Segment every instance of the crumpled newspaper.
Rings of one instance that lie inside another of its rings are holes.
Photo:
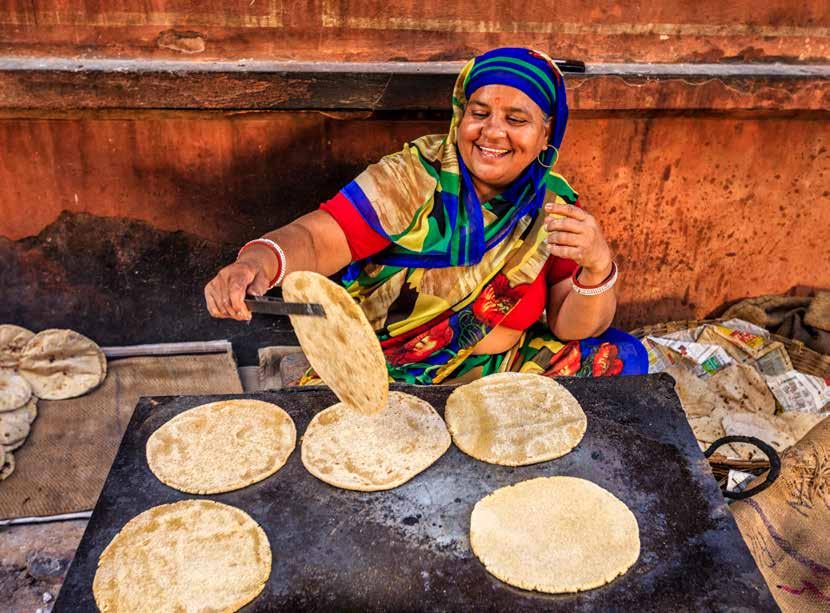
[[[699,444],[703,450],[721,436],[738,434],[760,438],[781,452],[801,439],[809,430],[830,413],[830,384],[823,379],[794,370],[784,344],[771,339],[767,330],[739,319],[733,319],[719,324],[708,324],[658,337],[650,336],[643,340],[649,354],[649,372],[667,372],[675,378],[677,392]],[[751,445],[735,444],[719,450],[730,458],[752,459],[762,453]]]

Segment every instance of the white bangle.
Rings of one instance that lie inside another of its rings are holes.
[[[618,277],[618,269],[616,263],[612,261],[612,269],[606,280],[597,286],[586,286],[579,283],[577,279],[578,275],[582,269],[580,266],[574,273],[572,279],[573,290],[580,295],[591,296],[595,296],[603,293],[611,289],[617,281]]]
[[[274,252],[278,260],[278,271],[267,290],[270,290],[282,283],[287,271],[287,259],[284,250],[275,241],[265,238],[258,238],[248,242],[238,251],[237,259],[247,247],[256,244],[262,244],[271,248]]]

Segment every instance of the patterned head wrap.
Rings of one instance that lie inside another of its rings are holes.
[[[463,84],[465,97],[469,99],[475,91],[484,86],[495,84],[513,87],[523,92],[536,103],[546,116],[553,117],[555,127],[552,131],[551,144],[558,149],[563,139],[568,113],[564,83],[561,72],[552,60],[542,53],[522,48],[499,48],[487,52],[475,58]]]

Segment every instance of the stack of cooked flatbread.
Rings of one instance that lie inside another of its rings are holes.
[[[728,435],[740,435],[756,437],[768,443],[778,451],[782,452],[800,440],[816,425],[828,416],[824,414],[793,411],[776,414],[776,404],[775,399],[754,368],[746,364],[735,364],[718,372],[705,381],[699,378],[687,368],[681,365],[669,367],[666,371],[676,380],[675,388],[690,425],[702,450],[706,450],[714,441]],[[728,457],[750,460],[763,456],[761,451],[753,445],[738,443],[724,446],[719,451]]]
[[[71,398],[82,395],[98,386],[106,377],[106,359],[99,346],[86,337],[71,330],[48,329],[36,334],[29,330],[15,325],[0,325],[0,481],[6,478],[14,471],[15,461],[13,451],[22,446],[37,415],[37,398],[53,400]]]

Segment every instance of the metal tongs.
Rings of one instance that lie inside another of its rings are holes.
[[[326,315],[322,305],[316,303],[286,302],[280,298],[261,296],[246,296],[244,300],[246,305],[252,313],[256,313],[274,315],[301,315],[325,317]]]

